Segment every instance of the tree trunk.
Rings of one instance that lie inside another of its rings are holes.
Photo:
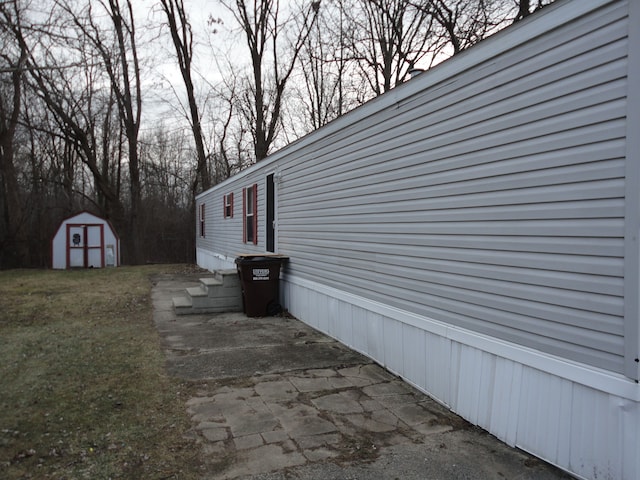
[[[192,187],[193,195],[197,194],[199,187],[203,191],[211,187],[211,179],[207,162],[207,155],[205,151],[199,111],[196,99],[191,69],[191,64],[193,57],[193,42],[191,26],[188,21],[182,0],[161,0],[161,5],[166,15],[173,43],[175,48],[180,70],[182,75],[187,95],[191,120],[191,128],[196,148],[197,162],[197,172]]]
[[[20,57],[11,67],[11,98],[0,98],[0,174],[3,189],[4,217],[6,228],[6,237],[3,242],[0,260],[0,266],[24,266],[28,255],[27,233],[25,215],[21,198],[17,169],[15,163],[15,152],[14,143],[22,106],[22,93],[23,69],[26,58],[26,50],[20,45]],[[6,21],[11,19],[9,12],[2,10],[2,14]],[[16,24],[13,28],[20,28]]]

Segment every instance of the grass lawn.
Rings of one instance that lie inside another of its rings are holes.
[[[199,449],[185,435],[191,427],[184,403],[189,387],[166,375],[159,337],[152,322],[150,274],[188,271],[185,265],[151,266],[68,271],[14,270],[0,272],[0,478],[104,479],[113,478],[185,479],[198,478],[200,471]]]

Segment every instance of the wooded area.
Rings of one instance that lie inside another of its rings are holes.
[[[275,0],[223,0],[196,4],[196,0],[160,0],[142,7],[131,0],[6,0],[0,3],[0,231],[0,268],[50,266],[50,241],[61,220],[84,209],[111,220],[122,240],[122,263],[193,262],[195,229],[194,195],[266,157],[269,153],[405,81],[414,68],[426,69],[545,6],[552,1],[506,0],[341,0],[298,3]],[[205,33],[195,29],[192,20],[195,8],[209,19]]]

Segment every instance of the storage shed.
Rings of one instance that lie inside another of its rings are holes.
[[[281,277],[282,305],[301,320],[365,354],[460,415],[505,441],[585,479],[639,479],[640,475],[640,67],[640,0],[561,0],[308,135],[197,197],[197,264],[208,269],[233,268],[236,254],[275,252],[290,257]]]
[[[63,220],[51,242],[52,256],[52,268],[57,269],[82,268],[97,268],[120,266],[120,239],[109,221],[88,212],[84,211]]]

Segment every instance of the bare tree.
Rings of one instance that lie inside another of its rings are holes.
[[[510,24],[523,18],[553,1],[554,0],[538,0],[536,6],[532,7],[530,0],[411,0],[414,5],[428,14],[439,27],[439,34],[434,37],[435,52],[445,55],[455,55]]]
[[[117,222],[124,221],[125,206],[120,191],[120,167],[126,159],[129,190],[127,221],[128,225],[127,250],[130,263],[137,263],[139,258],[138,248],[139,228],[137,221],[141,198],[137,139],[140,125],[141,108],[140,71],[136,48],[131,4],[127,2],[126,9],[122,12],[118,0],[100,4],[110,21],[109,28],[104,26],[104,16],[98,21],[91,4],[80,10],[75,10],[76,4],[58,0],[55,5],[57,18],[52,16],[41,23],[29,26],[37,34],[38,40],[31,46],[20,28],[14,28],[13,32],[17,43],[27,53],[26,64],[30,84],[52,114],[59,130],[51,135],[59,135],[69,147],[65,151],[68,156],[76,154],[91,173],[99,197],[103,198],[103,207],[108,215],[115,215]],[[115,156],[117,167],[115,174],[108,160]],[[122,149],[121,137],[125,139],[126,149]],[[114,126],[114,112],[118,113]]]
[[[508,25],[509,6],[510,0],[485,0],[481,1],[457,0],[423,0],[417,4],[431,16],[439,26],[441,31],[438,51],[446,51],[448,45],[453,50],[449,53],[454,55],[473,45],[492,33]]]
[[[302,81],[298,81],[294,87],[296,94],[295,103],[290,107],[293,125],[301,124],[305,130],[303,133],[319,128],[348,110],[350,106],[348,89],[349,81],[347,74],[350,64],[346,54],[347,50],[347,39],[354,35],[346,29],[348,24],[345,17],[342,0],[324,5],[300,53],[300,66]]]
[[[316,19],[320,6],[319,0],[314,2],[291,17],[284,20],[280,18],[280,0],[255,0],[249,4],[244,0],[235,0],[234,4],[222,2],[234,16],[244,33],[251,59],[251,78],[245,94],[243,113],[251,125],[256,161],[260,161],[266,157],[275,139],[280,124],[282,107],[285,89],[293,71],[301,50]],[[270,66],[265,64],[270,61]]]
[[[215,183],[218,183],[249,166],[253,163],[254,144],[250,134],[251,129],[247,124],[249,116],[238,114],[238,110],[243,106],[240,98],[241,80],[238,74],[234,73],[231,63],[227,69],[229,73],[225,75],[221,84],[216,87],[212,87],[214,108],[209,112],[210,117],[209,121],[213,126],[211,134],[215,139],[210,142],[214,146],[211,157],[213,174]]]
[[[76,153],[90,171],[100,192],[105,199],[105,210],[110,213],[114,209],[120,209],[118,192],[114,190],[100,165],[98,127],[105,109],[103,101],[96,92],[96,66],[86,47],[86,43],[80,38],[77,45],[68,38],[58,38],[64,41],[64,49],[78,53],[78,64],[57,63],[58,56],[54,46],[45,44],[43,40],[36,46],[31,46],[19,26],[14,31],[16,41],[26,53],[25,65],[29,75],[29,82],[33,90],[42,100],[52,114],[55,128],[50,131],[50,135],[62,138],[66,146],[64,158],[69,158]],[[72,189],[69,180],[72,174],[69,165],[65,167],[66,189]],[[102,120],[106,127],[110,122],[111,108],[106,108],[107,115]],[[33,27],[42,39],[47,32],[37,27]],[[39,51],[39,59],[33,53]]]
[[[0,238],[4,258],[0,258],[0,265],[10,261],[13,266],[19,265],[25,260],[27,245],[26,241],[25,216],[23,211],[18,178],[18,171],[15,164],[15,139],[22,108],[22,95],[23,77],[25,72],[26,52],[20,44],[16,48],[12,48],[15,31],[20,28],[20,9],[17,0],[4,3],[0,3],[0,40],[2,44],[0,56],[0,179],[2,186],[2,197],[4,207],[3,216],[5,228],[4,238]]]
[[[553,2],[555,0],[538,0],[537,2],[533,2],[530,0],[515,0],[517,8],[517,12],[513,20],[514,23],[525,18],[536,11]],[[532,4],[535,3],[535,5]]]
[[[356,0],[354,7],[347,10],[351,22],[356,26],[351,48],[353,58],[357,63],[373,95],[379,95],[389,90],[406,79],[412,66],[417,63],[428,53],[431,30],[431,19],[426,11],[413,5],[407,0]]]
[[[128,144],[128,157],[130,192],[129,222],[131,235],[130,240],[130,262],[135,264],[141,262],[140,249],[140,239],[142,231],[140,227],[139,214],[141,201],[140,178],[140,170],[138,152],[138,139],[142,107],[140,63],[138,57],[134,17],[131,0],[125,0],[124,7],[120,6],[120,0],[108,0],[108,4],[102,4],[109,15],[117,40],[115,48],[109,49],[101,38],[97,35],[98,31],[96,24],[92,23],[95,36],[92,37],[95,46],[101,54],[109,76]],[[119,67],[115,66],[112,62],[113,58],[119,59]]]
[[[128,244],[129,262],[135,264],[141,261],[139,243],[141,232],[139,217],[141,198],[140,171],[138,144],[142,107],[141,80],[140,62],[138,56],[134,16],[131,0],[127,0],[121,5],[120,0],[100,0],[99,4],[102,8],[102,14],[106,14],[109,20],[108,27],[103,25],[97,20],[101,14],[94,14],[92,3],[90,1],[82,12],[76,13],[66,0],[59,0],[59,4],[71,17],[76,28],[94,50],[108,78],[127,143],[127,161],[129,177],[129,202],[128,225],[129,229]]]
[[[192,74],[193,48],[193,33],[185,11],[183,0],[161,0],[161,7],[167,18],[167,22],[177,57],[179,67],[185,86],[191,120],[191,128],[196,148],[197,160],[197,174],[194,179],[192,190],[195,196],[199,189],[206,190],[211,186],[211,181],[204,144],[199,108],[196,99],[195,89]]]

